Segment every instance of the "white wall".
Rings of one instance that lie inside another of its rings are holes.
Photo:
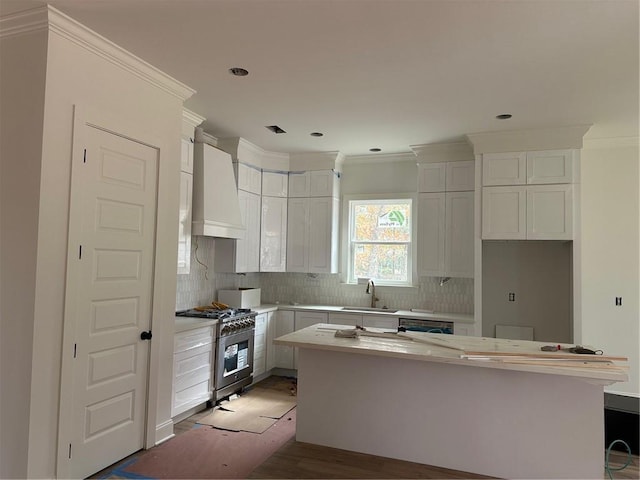
[[[29,397],[31,381],[33,322],[35,304],[36,262],[38,231],[38,217],[40,174],[42,150],[42,122],[44,107],[47,38],[46,31],[21,37],[3,37],[0,41],[0,173],[0,380],[2,387],[0,398],[0,478],[20,478],[26,475],[28,453]]]
[[[495,337],[495,324],[534,327],[534,340],[561,343],[568,343],[572,342],[571,287],[572,242],[548,241],[484,241],[482,259],[483,264],[482,279],[482,336]],[[515,293],[515,302],[508,301],[509,292]]]
[[[630,139],[613,139],[609,141],[586,141],[582,154],[582,190],[581,194],[582,224],[582,312],[581,339],[575,340],[603,349],[605,353],[628,356],[630,361],[630,382],[612,385],[607,391],[636,396],[640,396],[640,385],[639,352],[640,347],[639,274],[639,223],[640,219],[639,198],[639,157],[638,138]],[[615,306],[614,299],[618,296],[623,297],[623,306]]]
[[[167,425],[171,432],[171,379],[173,352],[173,316],[175,296],[180,147],[183,100],[153,85],[114,62],[109,61],[54,30],[49,30],[47,46],[45,33],[26,33],[2,42],[11,46],[9,59],[2,50],[3,83],[7,77],[17,92],[31,81],[29,69],[18,67],[5,75],[12,59],[20,57],[24,64],[46,69],[46,94],[44,112],[31,112],[29,119],[33,128],[25,120],[24,107],[38,106],[35,101],[22,104],[18,93],[14,102],[2,105],[3,135],[3,182],[13,182],[12,188],[2,195],[2,204],[19,208],[14,215],[2,215],[3,266],[2,338],[16,343],[17,355],[8,366],[14,376],[6,389],[4,374],[2,386],[3,438],[16,443],[18,451],[15,457],[5,458],[5,441],[2,447],[2,476],[18,478],[55,477],[57,445],[65,287],[71,156],[73,135],[72,125],[74,105],[112,119],[122,119],[122,132],[133,126],[142,135],[134,138],[156,138],[160,152],[156,254],[162,261],[155,264],[155,276],[163,280],[155,284],[150,390],[151,442],[158,425]],[[28,94],[36,99],[45,97],[44,79],[40,73],[39,82]],[[16,127],[11,129],[11,138],[5,139],[4,120]],[[16,280],[19,290],[10,289],[4,277]],[[5,226],[16,230],[5,243]],[[24,151],[28,155],[6,157],[5,152],[14,153]],[[4,415],[11,406],[17,407],[8,420]],[[5,169],[5,158],[12,162],[12,168]],[[10,294],[11,311],[4,297]],[[8,326],[10,321],[21,326]]]

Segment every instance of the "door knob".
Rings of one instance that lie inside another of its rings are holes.
[[[152,332],[150,331],[142,331],[140,335],[141,340],[150,340],[152,337]]]

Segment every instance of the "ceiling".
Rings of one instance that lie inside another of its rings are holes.
[[[409,146],[459,140],[469,133],[592,124],[589,138],[638,136],[639,86],[639,13],[637,0],[469,0],[48,0],[51,5],[197,91],[184,105],[207,119],[203,130],[219,138],[239,136],[271,152],[341,151],[346,155],[370,155],[369,148],[381,148],[381,154],[410,152]],[[40,0],[1,0],[2,14],[43,4]],[[240,66],[250,71],[247,77],[234,77],[227,70]],[[278,125],[287,132],[278,135],[264,128],[268,125]],[[513,114],[510,120],[496,120],[496,114]],[[310,132],[323,132],[323,137],[311,137]]]

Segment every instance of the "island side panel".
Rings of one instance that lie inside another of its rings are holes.
[[[298,404],[296,437],[298,441],[504,478],[602,478],[604,449],[603,388],[572,377],[468,367],[456,365],[300,348],[298,370]]]

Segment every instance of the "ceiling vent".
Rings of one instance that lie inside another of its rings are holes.
[[[278,134],[287,133],[283,129],[276,125],[270,125],[272,126],[268,126],[264,127],[266,128],[274,133]]]

